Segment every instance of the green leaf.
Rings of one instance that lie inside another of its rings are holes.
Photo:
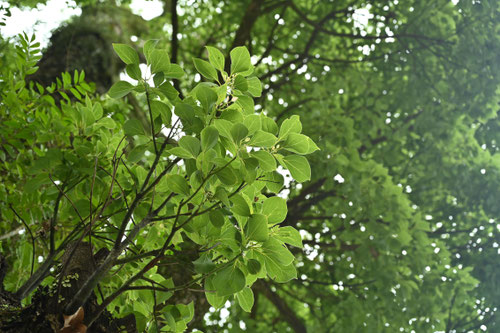
[[[255,114],[251,115],[250,115],[244,118],[243,124],[247,127],[248,130],[250,135],[254,134],[256,131],[261,129],[261,117],[258,115],[253,115]]]
[[[76,90],[78,89],[72,88],[69,89],[74,96],[79,100],[83,99],[82,98],[81,94]]]
[[[270,133],[275,135],[276,134],[278,133],[278,127],[275,121],[272,119],[266,116],[261,115],[262,129],[262,130]]]
[[[253,183],[256,179],[257,175],[258,160],[252,157],[248,158],[243,159],[243,165],[239,169],[240,173],[242,174],[245,181],[249,184]]]
[[[141,71],[138,64],[132,63],[134,64],[128,64],[126,67],[126,71],[129,77],[136,80],[140,80],[142,75]]]
[[[133,148],[130,152],[127,157],[127,161],[131,163],[135,163],[139,161],[144,155],[146,148],[146,146],[145,145],[141,145]]]
[[[175,147],[167,151],[169,152],[169,153],[184,159],[189,159],[193,158],[192,154],[188,151],[185,149],[181,147]]]
[[[124,123],[123,127],[124,133],[131,136],[136,135],[143,135],[144,133],[144,129],[142,123],[137,119],[129,119]]]
[[[124,44],[112,43],[113,47],[115,51],[122,61],[126,64],[139,64],[139,58],[137,53],[133,48],[128,45]]]
[[[201,103],[205,110],[210,111],[217,101],[217,93],[211,89],[204,85],[199,85],[196,89],[196,96],[197,98]]]
[[[284,227],[280,227],[275,235],[279,240],[283,242],[299,248],[303,248],[302,240],[299,231],[294,228],[290,226],[286,226]]]
[[[247,80],[241,75],[239,74],[235,77],[234,82],[234,86],[233,84],[234,89],[244,92],[248,90],[248,85]]]
[[[155,87],[159,87],[165,80],[163,72],[157,72],[153,77],[153,82]]]
[[[217,176],[222,183],[229,186],[235,185],[238,179],[232,168],[229,166],[227,166],[216,173]]]
[[[176,331],[176,322],[174,316],[169,312],[165,311],[164,314],[166,320],[169,327],[172,331]]]
[[[302,156],[294,155],[288,155],[283,160],[283,167],[287,168],[290,172],[292,176],[295,180],[299,182],[303,182],[311,179],[311,171],[310,166],[306,158]]]
[[[262,247],[262,252],[256,252],[255,257],[260,261],[264,263],[268,276],[278,282],[285,282],[297,277],[296,276],[296,270],[293,264],[293,255],[277,240],[273,238],[269,238],[269,240],[264,243]]]
[[[270,224],[276,224],[282,222],[286,218],[287,212],[287,207],[286,200],[277,196],[273,196],[265,199],[263,203],[262,210],[262,214],[266,216]]]
[[[297,272],[294,264],[292,262],[292,264],[285,266],[280,267],[279,271],[272,271],[273,274],[275,274],[275,281],[279,283],[285,283],[297,278]]]
[[[233,124],[230,121],[222,119],[216,119],[214,122],[214,124],[218,131],[220,135],[225,137],[229,139],[232,139],[231,129]]]
[[[169,106],[165,103],[158,100],[154,100],[150,102],[150,103],[153,116],[155,118],[159,116],[161,117],[162,121],[167,127],[170,126],[171,122],[172,113]]]
[[[266,216],[259,214],[253,214],[248,220],[245,226],[245,232],[248,239],[260,242],[265,242],[269,237],[269,232],[267,220]]]
[[[187,151],[191,154],[193,158],[197,157],[200,151],[200,142],[197,138],[190,136],[183,136],[179,141],[179,146]]]
[[[212,148],[217,144],[218,140],[219,133],[217,129],[213,126],[209,126],[205,128],[204,128],[201,133],[201,143],[202,149],[203,151],[207,151]]]
[[[213,47],[209,46],[205,46],[208,52],[208,58],[210,63],[217,69],[222,72],[224,71],[225,59],[224,55],[217,49]]]
[[[113,85],[108,92],[108,95],[112,98],[116,98],[114,99],[120,98],[126,95],[131,92],[134,88],[134,86],[128,82],[124,81],[119,81],[114,84]]]
[[[169,70],[170,66],[170,60],[167,51],[162,49],[153,49],[150,53],[150,57],[151,73],[154,74],[158,72],[167,71]]]
[[[215,197],[228,207],[230,206],[230,204],[227,192],[222,186],[218,186],[216,189],[215,193]]]
[[[270,148],[274,146],[274,144],[278,141],[277,137],[270,133],[260,130],[256,131],[256,132],[248,143],[248,145],[258,147]]]
[[[262,246],[263,253],[277,261],[280,265],[286,266],[292,263],[294,259],[293,255],[283,244],[274,238],[269,238]]]
[[[279,193],[281,190],[284,184],[284,180],[283,176],[279,173],[275,171],[267,174],[266,175],[264,179],[267,188],[270,192],[275,193]]]
[[[185,178],[180,175],[174,174],[172,174],[167,176],[167,185],[170,190],[175,193],[184,194],[182,195],[188,196],[190,193],[190,191],[188,183]]]
[[[197,58],[193,58],[193,61],[196,68],[198,72],[206,78],[211,80],[218,81],[218,78],[216,69],[208,62],[204,60]]]
[[[244,273],[237,267],[233,264],[229,266],[216,273],[213,279],[213,285],[215,286],[218,296],[228,296],[233,294],[241,290],[245,287],[246,281]]]
[[[208,273],[212,271],[215,267],[215,265],[208,255],[201,255],[197,260],[193,261],[193,264],[196,272],[202,274]]]
[[[235,214],[243,216],[250,216],[251,212],[250,213],[250,208],[247,201],[244,199],[242,195],[238,194],[237,194],[230,198],[230,200],[232,203],[231,211]]]
[[[235,47],[230,53],[231,63],[231,74],[234,74],[249,71],[252,67],[250,54],[245,46]]]
[[[179,93],[172,85],[170,82],[166,81],[158,87],[157,88],[160,93],[171,101],[175,101],[176,100]]]
[[[242,123],[243,121],[243,116],[241,112],[236,108],[230,107],[222,112],[220,116],[221,118],[229,121],[233,123],[237,123],[238,122]]]
[[[214,284],[213,279],[214,281],[214,275],[209,275],[205,280],[204,289],[206,290],[205,294],[208,302],[212,306],[217,309],[222,308],[224,305],[226,301],[226,297],[218,296],[217,293],[217,289]]]
[[[254,275],[259,273],[261,269],[261,264],[258,260],[254,259],[249,259],[246,265],[247,269],[249,273]]]
[[[286,139],[287,135],[291,133],[301,133],[302,129],[302,125],[300,121],[300,117],[297,115],[295,115],[290,118],[283,121],[280,128],[279,137],[281,139]]]
[[[260,97],[262,92],[262,85],[260,80],[256,77],[249,77],[251,78],[247,78],[248,90],[249,93],[254,97]]]
[[[31,68],[26,71],[26,74],[30,75],[36,73],[39,68],[39,66],[35,66]]]
[[[171,63],[169,68],[166,72],[165,70],[164,73],[165,78],[167,78],[180,79],[184,77],[185,73],[181,66],[180,65]]]
[[[143,52],[144,54],[148,64],[150,64],[151,63],[150,58],[151,53],[155,48],[159,41],[160,40],[149,40],[145,42],[143,48]]]
[[[196,169],[195,173],[199,181],[197,180],[198,185],[191,187],[196,187],[200,186],[203,182],[204,176],[209,176],[209,179],[212,174],[210,172],[214,171],[217,164],[213,161],[221,159],[217,156],[217,152],[213,149],[206,151],[202,151],[198,156],[195,162],[191,161],[192,166],[188,166],[187,170],[188,174],[192,172]],[[208,190],[207,195],[211,198],[212,191],[204,188]],[[214,177],[210,181],[215,182]]]
[[[68,96],[65,92],[61,91],[58,91],[61,96],[69,103],[71,102],[70,98]],[[110,96],[112,97],[111,94]],[[122,97],[121,95],[120,97]]]
[[[105,117],[101,119],[97,122],[97,124],[105,127],[109,129],[114,129],[116,126],[116,124],[114,120],[110,118],[106,117]]]
[[[70,74],[68,72],[64,72],[61,74],[63,81],[63,85],[64,89],[68,89],[71,85],[71,79],[72,81]]]
[[[302,134],[293,133],[289,133],[287,138],[284,143],[283,148],[292,152],[303,155],[311,153],[319,149],[317,146],[309,137]]]
[[[84,70],[81,70],[80,74],[79,75],[79,80],[77,81],[82,82],[83,82],[85,78],[85,74]]]
[[[246,312],[251,312],[254,302],[254,295],[252,289],[248,287],[246,287],[236,294],[237,299],[242,309]]]
[[[202,172],[202,175],[208,175],[214,166],[213,160],[217,157],[217,154],[214,149],[210,149],[210,150],[202,152],[199,154],[196,160],[196,166],[198,170]]]
[[[83,109],[82,107],[82,115],[84,122],[85,126],[89,126],[93,124],[95,120],[94,114],[93,113],[88,107],[84,107]]]
[[[103,109],[101,104],[99,103],[95,103],[92,109],[92,110],[94,117],[96,120],[101,118],[103,114]]]
[[[233,139],[236,144],[239,144],[240,141],[246,137],[248,133],[248,129],[241,123],[236,123],[234,124],[233,124],[230,131]]]
[[[268,152],[263,150],[258,150],[260,151],[251,152],[251,156],[255,158],[259,161],[259,165],[261,169],[265,172],[270,172],[276,170],[277,165],[275,159],[272,154]]]
[[[210,213],[209,214],[209,219],[210,221],[215,227],[220,228],[224,225],[225,221],[225,217],[221,210],[219,209],[208,212]]]
[[[39,189],[42,185],[50,183],[50,178],[48,177],[46,173],[42,173],[38,174],[33,178],[27,181],[24,186],[24,191],[27,193],[33,193]]]
[[[249,96],[236,94],[234,95],[237,97],[236,104],[240,106],[243,110],[243,114],[248,115],[253,115],[255,111],[255,108],[254,99]]]

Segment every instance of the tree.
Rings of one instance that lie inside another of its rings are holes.
[[[280,195],[288,198],[286,211],[280,198],[271,196],[274,182],[268,182],[257,202],[241,201],[236,193],[225,204],[219,193],[211,191],[206,200],[220,200],[229,210],[210,212],[209,219],[244,224],[248,207],[266,206],[270,213],[280,212],[279,232],[291,232],[277,237],[300,247],[300,238],[292,230],[300,230],[305,248],[291,247],[296,263],[297,277],[287,282],[273,275],[273,263],[255,253],[235,258],[237,245],[228,245],[232,252],[194,238],[208,221],[192,218],[172,241],[164,266],[150,267],[147,260],[121,268],[120,276],[132,276],[146,267],[156,274],[140,288],[161,282],[168,290],[205,275],[220,254],[224,260],[247,260],[242,271],[256,269],[260,260],[260,276],[271,273],[267,279],[245,279],[249,286],[228,303],[222,297],[234,289],[224,281],[238,281],[239,272],[227,270],[218,262],[218,275],[193,289],[218,290],[205,296],[213,307],[229,310],[229,318],[219,318],[220,311],[210,311],[203,294],[188,290],[165,295],[156,285],[156,292],[135,290],[124,295],[134,302],[135,319],[140,327],[187,325],[193,308],[196,316],[189,326],[208,331],[230,330],[267,331],[447,331],[493,330],[498,326],[498,239],[496,194],[498,190],[497,135],[498,35],[498,4],[492,1],[345,1],[275,1],[253,0],[243,3],[230,1],[212,2],[166,1],[163,15],[144,24],[151,28],[137,41],[137,50],[167,24],[171,37],[169,47],[172,63],[179,63],[188,73],[179,81],[177,74],[156,75],[155,88],[171,75],[174,83],[149,92],[171,100],[176,95],[198,113],[174,106],[185,133],[200,138],[199,143],[175,142],[157,130],[168,123],[170,109],[156,105],[145,94],[127,97],[127,101],[93,97],[79,107],[94,110],[94,105],[102,105],[103,114],[110,114],[115,124],[130,134],[154,130],[156,144],[140,135],[128,141],[124,162],[146,167],[146,171],[120,165],[121,177],[100,170],[113,165],[112,140],[104,145],[82,139],[84,132],[65,139],[61,125],[45,120],[30,122],[31,129],[4,138],[7,163],[2,175],[6,190],[2,199],[3,235],[18,227],[33,231],[33,237],[9,237],[2,251],[13,269],[4,281],[7,290],[15,290],[16,273],[29,272],[33,247],[46,256],[51,253],[51,235],[65,235],[64,222],[79,220],[74,210],[86,212],[81,219],[100,209],[98,201],[87,209],[110,178],[126,184],[113,189],[117,210],[133,203],[155,155],[155,148],[165,143],[172,154],[185,161],[184,166],[171,166],[166,179],[177,173],[193,175],[205,172],[200,180],[194,177],[165,184],[167,193],[179,193],[172,198],[174,222],[198,207],[178,202],[187,186],[196,190],[207,174],[202,161],[193,165],[192,147],[203,146],[203,122],[197,122],[201,108],[211,109],[216,94],[206,83],[223,80],[222,69],[229,73],[236,53],[249,61],[250,56],[239,47],[245,45],[254,57],[255,71],[248,77],[235,76],[230,84],[256,97],[255,110],[264,112],[260,126],[265,136],[284,128],[300,129],[322,148],[308,157],[311,167],[311,180],[302,185],[285,177],[285,190]],[[1,83],[3,100],[23,100],[24,112],[18,112],[18,127],[28,121],[25,110],[37,110],[39,104],[50,105],[51,115],[70,114],[79,109],[62,95],[61,103],[38,97],[43,94],[38,86],[15,97],[15,74]],[[288,161],[275,158],[298,181],[308,180],[294,165],[305,165],[304,159],[294,154],[313,151],[316,147],[305,137],[290,134],[291,153]],[[59,176],[57,187],[38,171],[46,167],[55,167],[61,160],[79,168],[62,167],[60,173],[86,172],[87,177],[75,187]],[[105,238],[127,243],[112,226],[92,222],[94,251],[110,247]],[[251,117],[254,107],[252,99],[241,95],[216,117],[239,124],[242,120],[233,109],[240,107]],[[92,157],[75,162],[46,142],[65,143],[77,155],[108,148],[108,162]],[[241,125],[215,125],[221,143],[228,150],[246,132]],[[249,181],[247,166],[232,169],[216,162],[217,181],[228,186],[233,176]],[[127,251],[144,252],[157,238],[173,234],[169,228],[142,235]],[[116,274],[101,280],[96,305],[124,284]],[[136,51],[121,44],[117,50],[132,77],[138,77]],[[258,170],[275,166],[264,149],[248,164]],[[115,319],[130,312],[124,297],[107,307]],[[119,81],[109,91],[116,97],[140,89]],[[77,79],[66,76],[56,88],[65,92]],[[151,210],[137,205],[134,222],[148,215]],[[3,63],[15,56],[7,44],[2,54]],[[42,135],[40,122],[54,126],[50,135]],[[27,173],[32,166],[30,154],[44,166]],[[261,215],[249,217],[248,225],[261,225]],[[27,185],[36,188],[31,195],[20,195]],[[35,132],[40,146],[29,152]],[[266,241],[269,252],[285,250]],[[196,86],[196,70],[201,73],[205,82]],[[49,230],[46,248],[40,230]],[[275,258],[289,264],[290,257],[283,254]],[[55,277],[50,275],[41,285],[50,286]],[[264,85],[261,93],[254,90],[259,79]],[[246,243],[233,235],[221,239]],[[249,121],[242,123],[254,138]],[[205,44],[227,51],[221,54]],[[211,156],[196,159],[215,162]],[[281,182],[276,172],[271,180]],[[246,302],[254,294],[253,306]],[[23,57],[30,53],[24,44]],[[250,230],[240,227],[245,236]]]

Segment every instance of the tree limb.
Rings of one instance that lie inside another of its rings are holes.
[[[301,319],[296,315],[294,310],[289,307],[289,306],[276,292],[272,291],[268,284],[264,280],[259,280],[255,284],[258,289],[278,310],[282,316],[284,320],[288,323],[293,330],[298,333],[306,333],[307,331],[306,327]]]
[[[261,13],[261,7],[265,0],[252,0],[246,10],[242,20],[236,33],[235,37],[231,46],[231,49],[235,48],[235,47],[244,45],[250,38],[250,34],[254,24]]]

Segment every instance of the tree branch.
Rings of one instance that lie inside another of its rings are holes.
[[[284,320],[288,323],[293,330],[298,333],[306,333],[307,330],[304,324],[300,318],[295,315],[295,310],[291,309],[287,303],[275,292],[273,292],[267,283],[263,280],[259,280],[255,284],[258,289],[278,310],[282,316]]]
[[[252,0],[246,10],[242,20],[237,31],[234,39],[230,49],[240,46],[244,45],[250,38],[250,34],[254,24],[261,13],[261,7],[265,0]]]
[[[320,30],[316,27],[311,34],[302,52],[298,55],[296,59],[289,60],[274,70],[269,72],[259,78],[263,80],[272,76],[278,74],[287,68],[292,64],[299,62],[303,62],[308,57],[308,53],[319,34]],[[326,22],[334,17],[337,11],[332,11],[325,16],[317,23],[321,26]]]
[[[298,102],[287,107],[283,110],[277,115],[276,120],[277,122],[286,114],[294,109],[299,107],[307,103],[312,100],[314,99],[310,97],[299,101]]]
[[[312,26],[320,32],[324,33],[331,36],[342,37],[354,39],[364,39],[369,40],[382,39],[395,38],[393,39],[406,38],[422,39],[443,43],[447,40],[425,36],[423,35],[411,34],[387,35],[388,34],[376,35],[363,35],[345,33],[341,33],[330,30],[324,28],[323,22],[317,22],[310,19],[290,0],[290,6],[299,16],[302,20]],[[344,9],[339,11],[334,11],[331,13],[335,14],[346,11]]]
[[[171,6],[170,10],[171,16],[172,31],[171,44],[171,63],[178,63],[178,57],[179,43],[178,39],[179,27],[178,21],[177,4],[178,0],[171,0]],[[180,84],[178,79],[174,79],[173,82],[174,87],[179,93],[179,97],[183,100],[183,95],[180,88]]]

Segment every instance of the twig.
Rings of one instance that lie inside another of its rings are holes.
[[[20,226],[19,227],[5,234],[1,235],[0,236],[0,240],[8,239],[9,238],[19,235],[19,232],[25,229],[23,228],[25,227]]]
[[[152,110],[150,102],[150,96],[148,88],[146,86],[145,94],[146,92],[146,98],[148,107],[148,111],[150,118],[151,133],[152,137],[155,154],[158,155],[158,150],[156,144],[156,134],[154,128],[154,121],[152,113]]]
[[[74,210],[78,216],[81,222],[84,224],[84,220],[77,208],[73,202],[56,183],[52,178],[50,174],[48,176],[51,181],[54,185],[59,191],[68,201],[72,206]]]
[[[54,210],[52,218],[50,222],[50,248],[49,253],[54,253],[55,249],[55,238],[54,240],[55,228],[59,207],[62,196],[62,192],[59,192],[54,206]]]
[[[93,203],[92,205],[93,198],[93,194],[95,182],[96,172],[97,174],[97,168],[98,158],[97,156],[95,157],[94,170],[91,185],[90,193],[89,206],[89,222],[90,220],[89,229],[89,244],[92,244],[92,222],[93,216],[92,218],[93,210]],[[95,263],[93,259],[92,261],[95,266]]]

